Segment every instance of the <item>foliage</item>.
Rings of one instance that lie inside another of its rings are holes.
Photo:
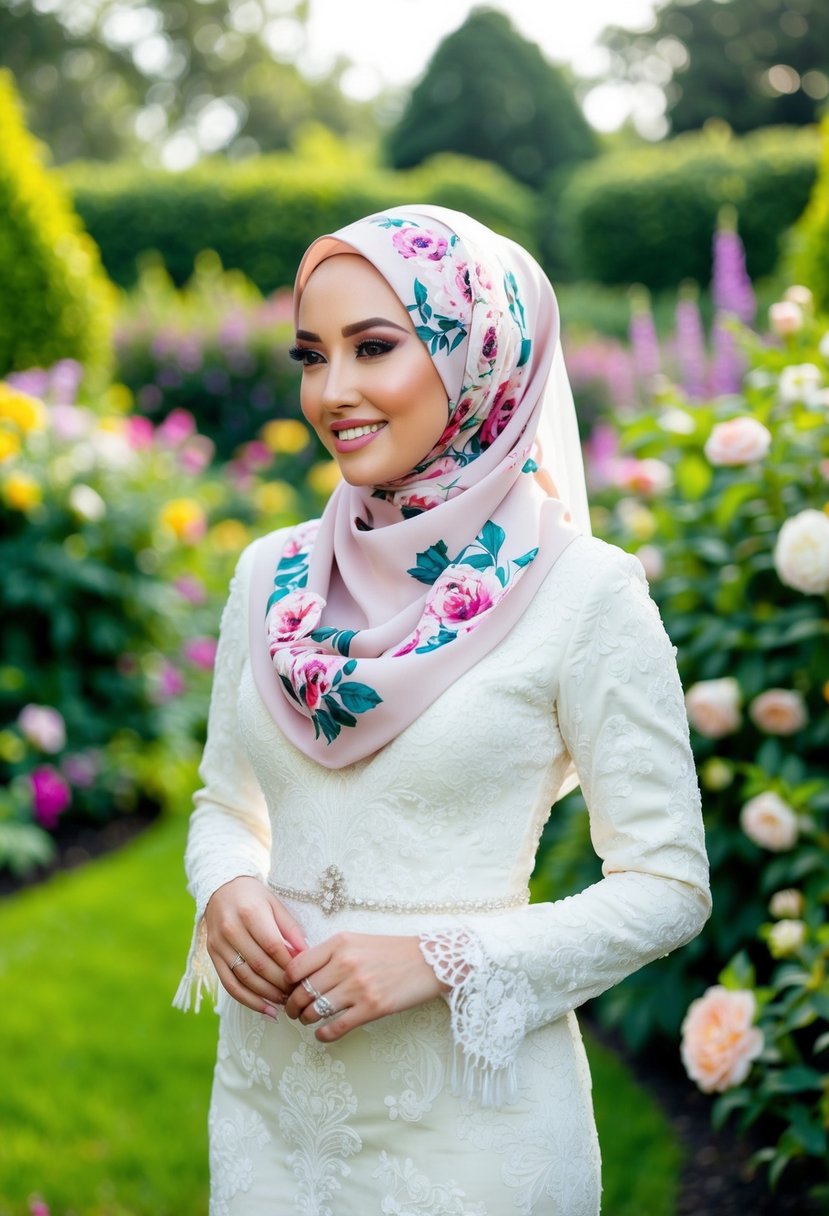
[[[101,271],[97,249],[83,231],[70,206],[58,178],[43,167],[40,148],[26,130],[11,76],[0,70],[0,283],[0,376],[11,370],[72,357],[96,370],[108,365],[111,316],[114,301],[109,284]]]
[[[278,420],[258,446],[256,468],[209,472],[213,444],[197,432],[192,416],[176,410],[160,426],[123,412],[125,389],[116,385],[100,403],[98,415],[72,401],[81,370],[66,362],[47,372],[28,372],[0,386],[0,515],[2,519],[0,607],[4,624],[0,662],[0,703],[6,728],[0,735],[0,865],[24,870],[43,858],[49,836],[66,818],[102,820],[133,811],[147,799],[166,805],[189,780],[202,742],[218,615],[233,561],[251,535],[315,514],[331,488],[330,461],[310,470],[307,485],[291,486],[284,478],[296,473],[297,426],[307,447],[308,431],[293,422],[288,443]]]
[[[645,32],[612,27],[602,38],[611,51],[610,77],[664,88],[671,130],[675,133],[700,128],[710,119],[724,119],[737,133],[775,125],[801,125],[815,122],[829,93],[825,47],[829,38],[829,10],[821,0],[731,0],[726,5],[719,0],[671,0],[657,9],[652,25]]]
[[[822,151],[819,177],[808,206],[797,225],[794,233],[792,257],[792,273],[797,280],[809,286],[813,292],[819,309],[829,312],[829,114],[822,124]]]
[[[225,267],[241,270],[264,293],[292,284],[301,257],[309,243],[321,233],[330,232],[362,216],[402,202],[427,201],[463,209],[529,247],[535,246],[535,201],[531,193],[496,168],[460,157],[442,158],[407,173],[391,174],[366,165],[361,171],[344,172],[341,163],[312,163],[304,156],[273,155],[239,163],[207,162],[185,173],[150,172],[125,165],[91,171],[90,166],[75,166],[65,174],[80,214],[99,246],[110,277],[124,288],[132,285],[137,278],[139,254],[151,248],[160,254],[174,282],[181,285],[191,277],[198,253],[206,247],[215,251]]]
[[[403,115],[386,140],[390,163],[400,169],[418,164],[435,152],[452,151],[495,163],[528,186],[539,187],[551,171],[597,154],[597,141],[576,100],[571,82],[562,70],[546,61],[537,46],[519,35],[505,14],[491,9],[474,9],[461,27],[442,41],[411,95]]]
[[[688,277],[704,285],[710,275],[711,235],[722,204],[732,203],[740,213],[740,231],[747,250],[749,272],[753,278],[769,274],[778,262],[782,236],[805,208],[817,171],[819,140],[815,131],[767,130],[737,140],[721,129],[710,129],[701,135],[686,135],[653,148],[609,154],[574,171],[561,196],[556,213],[572,250],[572,264],[579,276],[605,283],[642,283],[652,289],[675,286]]]
[[[737,331],[750,365],[741,393],[694,404],[664,382],[650,409],[621,422],[622,449],[639,469],[640,493],[610,492],[597,511],[596,526],[604,535],[638,551],[652,579],[652,589],[678,653],[702,786],[714,899],[713,919],[698,940],[617,988],[602,1003],[603,1014],[640,1044],[657,1030],[675,1033],[684,1008],[733,956],[746,955],[752,965],[732,962],[723,977],[731,986],[754,989],[767,1046],[745,1083],[729,1090],[718,1103],[718,1117],[738,1109],[746,1122],[763,1118],[773,1141],[768,1154],[774,1180],[792,1157],[813,1157],[825,1165],[827,1113],[815,1100],[829,1085],[825,1053],[829,1016],[829,930],[825,922],[829,895],[829,712],[829,623],[826,610],[829,587],[829,411],[829,337],[809,312],[808,293],[792,288],[799,304],[775,315],[780,339]],[[802,929],[773,930],[769,924],[769,900],[782,889],[795,892]],[[636,468],[626,472],[628,486],[636,486]]]
[[[206,1120],[216,1033],[216,1018],[184,1016],[169,1005],[183,966],[193,906],[184,888],[182,862],[185,828],[184,799],[178,815],[155,827],[123,852],[0,904],[0,1001],[4,1010],[0,1035],[5,1080],[0,1090],[0,1121],[5,1129],[0,1164],[0,1216],[31,1216],[27,1197],[37,1191],[53,1216],[202,1216],[207,1208]],[[678,1181],[679,1151],[664,1115],[617,1058],[587,1035],[586,1040],[603,1154],[603,1211],[606,1216],[671,1216]],[[48,1027],[32,1051],[33,1026]],[[128,1033],[124,1017],[106,1016],[111,1009],[127,1011]],[[55,1017],[55,990],[61,992],[60,1017]],[[15,997],[24,976],[27,1000]]]
[[[148,0],[138,5],[114,5],[98,0],[81,6],[68,0],[45,4],[30,0],[12,0],[0,7],[0,64],[15,72],[34,132],[49,145],[58,164],[80,158],[107,160],[136,155],[146,163],[183,167],[202,155],[223,151],[232,156],[249,156],[289,146],[298,126],[319,119],[342,134],[367,134],[372,124],[372,106],[349,99],[339,89],[339,76],[349,65],[342,60],[320,79],[312,81],[302,75],[294,61],[303,40],[308,4],[283,0],[277,13],[269,0],[250,0],[244,5],[223,0],[179,0],[174,4]]]

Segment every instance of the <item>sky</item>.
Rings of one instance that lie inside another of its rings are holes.
[[[343,81],[346,90],[356,97],[368,98],[384,87],[409,85],[421,75],[438,43],[463,22],[476,0],[311,0],[306,63],[321,70],[340,53],[356,64]],[[549,60],[569,63],[578,75],[589,77],[600,73],[608,61],[596,42],[603,28],[612,24],[641,29],[649,26],[660,0],[487,0],[488,6],[505,11],[522,34],[538,44]],[[663,132],[661,89],[633,91],[625,86],[601,86],[592,90],[584,101],[588,120],[600,130],[614,130],[632,113],[641,132],[658,138]]]

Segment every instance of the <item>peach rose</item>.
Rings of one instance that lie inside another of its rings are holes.
[[[716,466],[741,466],[763,459],[769,450],[772,436],[768,429],[760,422],[750,416],[740,416],[715,425],[704,446],[704,452],[710,463]]]
[[[769,911],[773,917],[782,919],[787,918],[796,919],[801,917],[804,907],[804,898],[800,891],[794,888],[786,888],[775,892],[769,903]]]
[[[672,484],[673,476],[670,466],[657,458],[628,458],[621,463],[618,475],[618,483],[621,488],[646,495],[655,495],[665,492]]]
[[[797,952],[804,943],[806,938],[806,927],[803,921],[798,919],[782,919],[771,927],[768,937],[769,950],[775,958],[787,957]]]
[[[795,845],[799,832],[797,816],[790,806],[772,791],[766,791],[748,801],[742,808],[740,815],[740,825],[747,836],[757,845],[774,852],[786,851]]]
[[[806,509],[785,521],[780,530],[774,550],[774,563],[779,579],[786,585],[807,594],[820,594],[829,591],[829,517],[824,512],[814,509]]]
[[[808,717],[807,709],[803,697],[797,692],[784,689],[770,689],[753,699],[749,707],[749,715],[759,729],[769,734],[782,735],[793,735],[806,724]]]
[[[740,702],[740,690],[738,682],[732,676],[719,679],[702,681],[695,684],[688,690],[685,699],[689,722],[698,733],[710,738],[720,738],[737,730],[741,725]]]
[[[783,300],[772,304],[769,308],[769,322],[771,330],[780,337],[788,336],[797,332],[802,328],[804,321],[803,308],[794,300]]]
[[[691,1003],[682,1024],[681,1057],[687,1073],[704,1093],[722,1092],[742,1083],[748,1075],[752,1062],[762,1052],[764,1044],[762,1032],[753,1025],[756,1007],[754,994],[746,990],[730,990],[718,985],[708,989],[704,995]]]

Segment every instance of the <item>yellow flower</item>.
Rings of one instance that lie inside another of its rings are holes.
[[[160,513],[160,522],[175,535],[178,540],[184,543],[194,543],[200,539],[206,531],[207,523],[203,509],[196,500],[188,498],[180,498],[169,501],[162,509]]]
[[[22,740],[10,730],[4,730],[0,732],[0,759],[10,763],[16,763],[23,759],[25,752],[25,746]]]
[[[217,524],[211,529],[208,540],[216,551],[224,553],[237,553],[248,543],[248,531],[240,521],[235,519],[227,519]]]
[[[823,686],[822,692],[825,700],[829,703],[829,680]]]
[[[34,430],[39,431],[45,428],[47,415],[45,407],[41,401],[12,387],[4,382],[0,382],[0,418],[12,422],[23,434]]]
[[[117,383],[109,386],[103,398],[104,405],[110,408],[116,415],[127,415],[131,411],[133,403],[133,395],[130,389],[124,384]]]
[[[293,419],[275,419],[265,424],[261,431],[261,438],[271,451],[290,455],[299,453],[307,446],[310,440],[310,435],[307,427],[300,421]]]
[[[287,483],[279,480],[265,483],[257,487],[254,496],[256,505],[259,511],[267,515],[279,514],[293,509],[296,501],[295,490]]]
[[[21,447],[21,443],[18,433],[5,425],[0,425],[0,463],[1,463],[19,454]]]
[[[312,466],[307,475],[307,481],[310,488],[316,493],[322,496],[327,496],[335,489],[340,480],[340,469],[334,460],[320,462]]]
[[[42,502],[42,491],[38,482],[28,474],[23,472],[14,472],[5,479],[2,486],[3,495],[8,507],[25,513]]]

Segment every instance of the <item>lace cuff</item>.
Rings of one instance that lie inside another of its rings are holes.
[[[185,1012],[193,1008],[197,1014],[200,1010],[202,998],[205,991],[216,1001],[218,990],[218,976],[209,955],[206,944],[207,938],[206,926],[202,915],[197,912],[190,949],[188,955],[185,973],[180,982],[172,1002],[173,1007]]]
[[[524,975],[496,965],[487,957],[480,939],[466,927],[455,927],[421,935],[419,941],[421,953],[439,980],[451,989],[444,995],[450,1009],[453,1041],[448,1088],[456,1095],[473,1100],[486,1107],[500,1107],[516,1101],[518,1094],[517,1055],[526,1032],[537,1013],[537,1004],[530,983]]]

